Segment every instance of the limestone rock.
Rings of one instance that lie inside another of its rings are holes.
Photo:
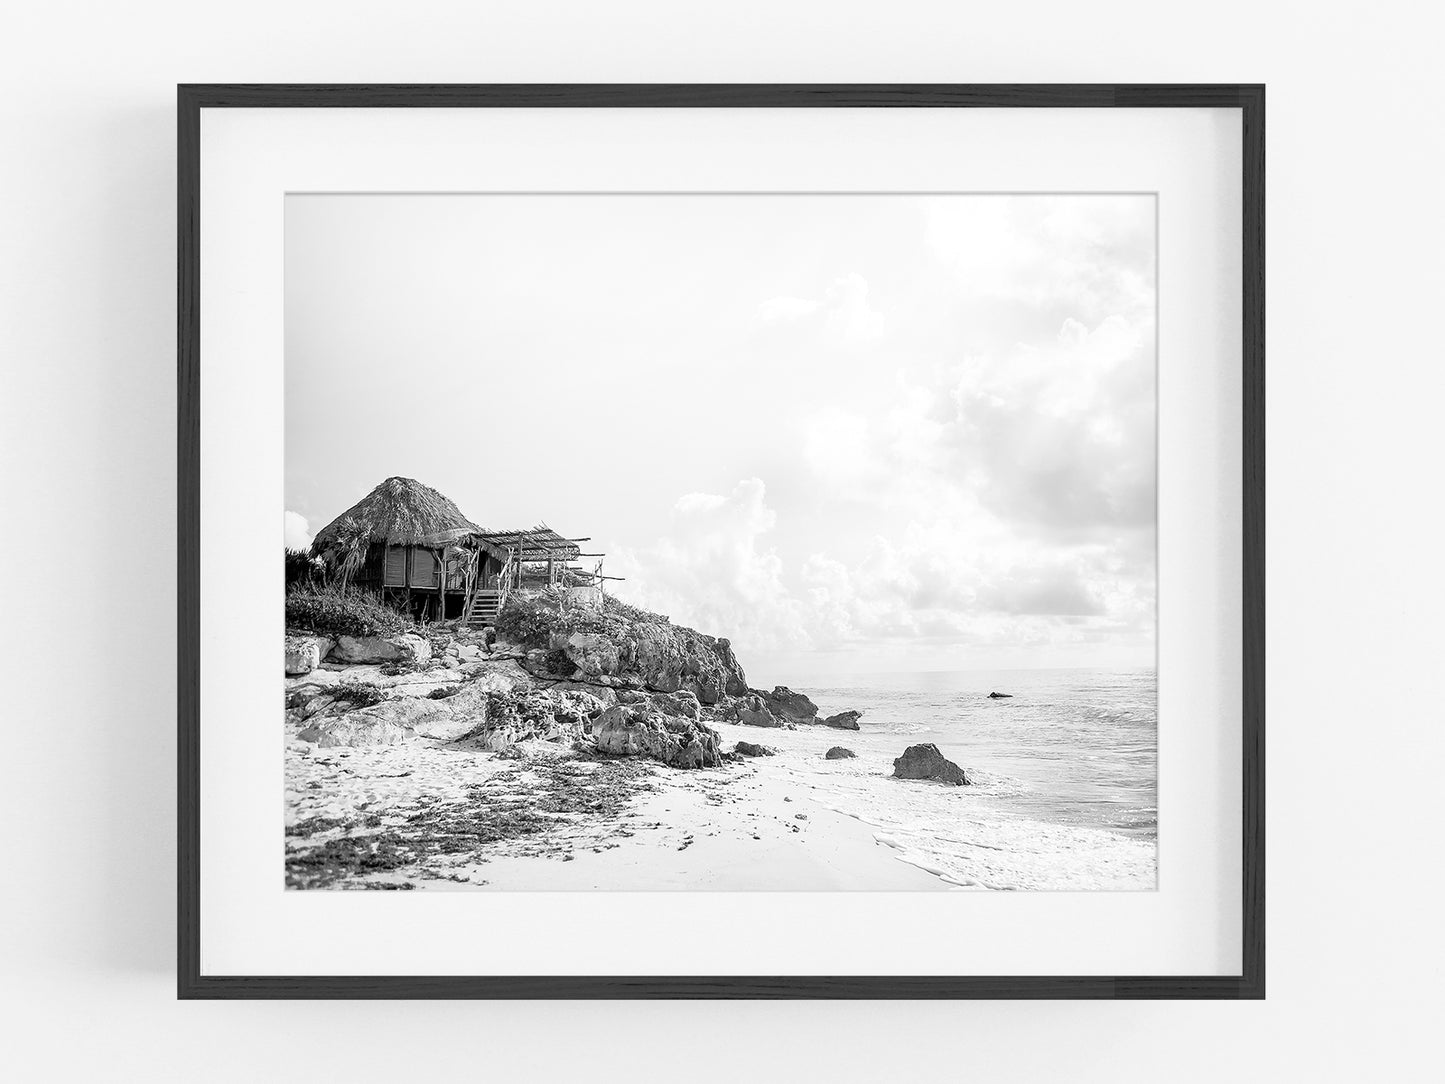
[[[823,720],[823,724],[829,727],[856,731],[860,729],[859,722],[862,713],[855,710],[848,710],[828,717]]]
[[[734,752],[749,757],[774,756],[777,751],[767,746],[739,740],[736,744]]]
[[[856,758],[856,753],[849,749],[839,746],[833,746],[825,753],[825,759],[832,760],[852,758]]]
[[[412,737],[412,731],[387,720],[373,717],[360,711],[344,715],[322,718],[311,723],[297,735],[302,740],[314,743],[322,747],[349,747],[398,744]]]
[[[646,756],[673,767],[694,768],[717,766],[720,762],[720,739],[716,731],[701,722],[665,715],[651,705],[615,705],[593,720],[592,731],[595,744],[600,751],[615,755]]]
[[[287,636],[285,642],[285,673],[289,676],[305,675],[317,670],[332,646],[332,640],[323,637],[309,636]]]
[[[711,646],[724,674],[724,693],[729,696],[741,696],[749,693],[745,673],[732,651],[729,639],[720,637],[712,640]]]
[[[928,743],[909,746],[902,756],[894,760],[894,776],[898,778],[933,780],[954,785],[967,785],[971,783],[963,769],[943,756],[935,744]]]
[[[670,694],[656,694],[650,699],[664,714],[695,720],[699,718],[701,709],[698,697],[689,690],[681,690]]]
[[[735,701],[734,708],[737,721],[743,725],[775,728],[784,726],[784,722],[770,711],[761,697],[755,694]]]
[[[1007,694],[993,691],[988,694],[988,699],[996,699],[1013,698],[1013,694]]]
[[[397,662],[415,664],[428,662],[431,658],[431,648],[429,642],[418,635],[410,633],[392,637],[339,637],[328,657],[334,662],[359,663]]]
[[[808,724],[817,722],[818,710],[816,705],[804,694],[796,692],[785,686],[777,686],[770,694],[756,689],[751,691],[761,698],[768,709],[773,714],[787,722]]]
[[[600,633],[574,632],[564,636],[555,634],[551,637],[552,650],[561,650],[583,675],[593,677],[616,674],[619,666],[619,647],[608,637]]]

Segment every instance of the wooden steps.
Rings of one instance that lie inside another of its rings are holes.
[[[504,600],[501,590],[478,590],[473,594],[463,621],[465,626],[487,626],[494,625]]]

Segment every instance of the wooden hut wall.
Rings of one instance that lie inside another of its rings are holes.
[[[390,587],[406,587],[407,563],[407,547],[397,546],[390,546],[386,548],[384,585]]]

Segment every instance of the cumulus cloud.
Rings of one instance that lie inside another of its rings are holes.
[[[821,299],[810,299],[793,296],[779,296],[764,301],[757,306],[757,319],[765,325],[792,325],[814,330],[830,343],[843,346],[865,344],[879,339],[884,334],[885,322],[883,314],[874,308],[870,300],[868,282],[860,274],[852,273],[836,279],[829,285]]]
[[[704,631],[731,636],[745,655],[790,650],[825,651],[924,644],[995,647],[1088,642],[1122,635],[1145,636],[1152,627],[1152,582],[1142,582],[1104,545],[1064,551],[1029,543],[1000,545],[998,527],[946,518],[911,522],[895,536],[877,535],[859,558],[849,561],[820,548],[791,566],[766,541],[778,526],[778,513],[767,504],[765,483],[756,478],[740,481],[728,495],[692,493],[676,501],[667,534],[648,547],[616,554],[608,560],[627,576],[627,598]]]
[[[667,534],[648,547],[610,554],[608,567],[626,576],[628,600],[704,631],[731,636],[765,651],[800,646],[807,640],[802,610],[784,582],[782,559],[766,545],[766,536],[776,527],[776,513],[766,504],[766,487],[760,479],[741,480],[728,495],[693,493],[680,497],[673,506]]]
[[[307,519],[303,516],[293,511],[287,510],[284,514],[284,530],[285,548],[305,551],[311,545],[312,537]]]

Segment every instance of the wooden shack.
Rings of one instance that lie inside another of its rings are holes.
[[[551,587],[601,582],[600,570],[585,571],[573,565],[581,556],[602,557],[581,552],[580,543],[589,539],[567,539],[544,525],[522,530],[489,530],[469,521],[450,499],[414,479],[390,477],[316,534],[311,552],[324,560],[332,580],[378,594],[385,602],[422,619],[437,620],[460,618],[473,625],[492,624],[510,591],[527,586]]]

